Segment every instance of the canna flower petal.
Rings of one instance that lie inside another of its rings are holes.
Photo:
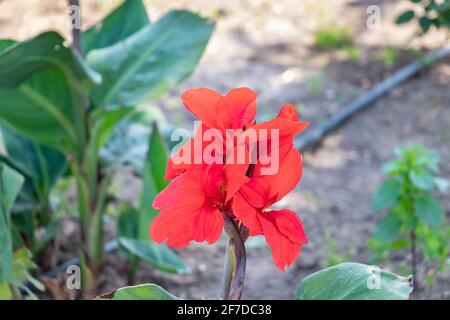
[[[208,129],[204,123],[195,132],[194,138],[186,142],[168,161],[166,166],[166,170],[165,174],[164,179],[169,180],[174,178],[192,167],[196,162],[202,162],[203,156],[203,151],[205,146],[209,142],[204,141],[202,136],[204,131]]]
[[[251,205],[249,203],[240,192],[233,196],[232,209],[234,214],[236,218],[244,224],[249,230],[249,235],[254,236],[263,234],[263,230],[258,216],[259,214],[257,209]]]
[[[182,94],[182,99],[184,104],[187,109],[191,112],[201,121],[207,126],[211,128],[217,127],[217,115],[219,111],[219,104],[223,96],[217,92],[207,88],[197,88],[188,90]]]
[[[266,206],[269,206],[285,197],[289,192],[293,190],[300,180],[302,176],[302,157],[299,151],[296,149],[287,145],[285,148],[289,148],[289,150],[280,164],[280,166],[277,174],[273,175],[263,175],[260,173],[263,165],[259,164],[255,164],[255,177],[250,180],[258,180],[258,185],[267,186],[271,189],[267,192],[266,199]],[[272,199],[273,203],[269,203]]]
[[[204,206],[200,211],[195,214],[194,223],[194,240],[198,242],[206,241],[210,244],[215,243],[219,238],[221,234],[223,227],[224,221],[222,216],[219,210],[215,208]]]
[[[256,112],[256,103],[257,93],[248,88],[237,88],[232,90],[223,97],[219,103],[217,119],[220,129],[243,129],[247,128],[254,123]]]
[[[188,171],[175,178],[155,199],[152,206],[157,210],[161,210],[152,223],[150,227],[150,238],[159,243],[166,241],[168,246],[182,248],[188,245],[191,240],[200,241],[198,242],[206,241],[210,244],[216,242],[222,232],[223,224],[223,218],[218,206],[216,206],[224,196],[221,192],[222,190],[221,186],[224,182],[221,166],[194,166]]]
[[[277,118],[282,118],[287,119],[293,121],[298,121],[298,114],[297,110],[295,106],[291,104],[285,104],[280,110],[278,115]]]
[[[167,240],[167,245],[182,248],[187,246],[194,237],[193,223],[195,214],[201,211],[204,205],[205,197],[201,183],[191,174],[183,174],[171,182],[155,199],[153,203],[154,208],[161,211],[155,218],[150,227],[149,233],[152,240],[161,243]],[[189,193],[189,197],[184,196]]]
[[[271,210],[273,211],[263,212],[258,216],[267,242],[271,248],[273,260],[276,266],[283,272],[292,264],[300,253],[302,245],[306,244],[308,241],[301,221],[295,213],[289,210]]]

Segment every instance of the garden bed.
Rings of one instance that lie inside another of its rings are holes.
[[[276,3],[261,1],[208,1],[208,5],[187,1],[174,1],[169,5],[200,11],[217,19],[217,28],[205,56],[192,77],[167,95],[151,104],[158,106],[169,122],[191,128],[191,115],[182,108],[179,96],[188,87],[207,86],[223,92],[241,85],[250,87],[261,93],[258,99],[259,108],[267,115],[276,113],[281,104],[288,101],[298,104],[302,117],[316,125],[371,87],[417,57],[417,49],[424,52],[442,44],[442,35],[434,32],[421,41],[414,40],[408,49],[389,51],[391,46],[406,44],[406,40],[413,32],[410,27],[398,27],[391,23],[399,7],[396,1],[377,1],[384,11],[382,29],[378,33],[364,29],[365,8],[370,1],[360,1],[352,4],[347,1],[327,1],[328,5],[321,5],[314,1],[284,1]],[[304,162],[303,177],[297,188],[279,204],[297,212],[304,223],[309,240],[295,264],[284,274],[271,263],[270,251],[264,241],[253,240],[249,249],[244,299],[290,299],[299,281],[307,275],[322,268],[341,261],[370,262],[370,252],[367,247],[375,222],[380,216],[371,208],[371,196],[383,178],[380,169],[382,163],[391,158],[395,147],[417,142],[440,152],[442,176],[450,177],[450,60],[442,63],[421,73],[380,100],[370,109],[356,116],[342,128],[326,137],[319,147],[303,153]],[[157,283],[175,295],[185,298],[218,298],[226,241],[224,235],[216,245],[194,244],[178,253],[193,270],[189,275],[169,275],[142,265],[134,283]],[[355,44],[361,52],[358,59],[350,58],[345,50],[321,51],[313,47],[313,31],[319,22],[323,20],[346,25],[352,34]],[[127,261],[117,252],[106,256],[99,283],[99,293],[107,292],[127,284]],[[412,297],[419,299],[450,299],[450,269],[436,278],[434,283],[414,292]],[[67,261],[76,250],[77,225],[69,220],[64,223],[59,240],[60,252],[56,262]],[[53,1],[43,2],[41,10],[52,9],[44,24],[38,16],[31,18],[38,23],[33,32],[20,29],[19,35],[24,38],[55,24],[64,32],[64,22],[59,9],[55,7]],[[64,290],[64,273],[59,279],[47,280],[46,284],[53,289],[43,298],[72,298],[73,292]],[[128,172],[120,173],[123,198],[132,201],[136,190],[140,190],[140,185]],[[102,1],[92,1],[91,7],[85,10],[85,21],[91,22],[108,9],[96,4]],[[166,1],[152,1],[149,12],[152,18],[169,9]],[[15,36],[14,19],[7,23],[0,19],[1,37]],[[114,238],[115,224],[111,222],[106,224],[107,238]],[[440,198],[449,216],[450,198],[448,194]],[[401,274],[402,270],[391,263],[382,265]],[[406,251],[392,260],[399,262],[409,257]],[[8,4],[13,12],[20,11],[20,4]],[[389,52],[397,57],[391,62]],[[314,19],[324,13],[328,17]]]

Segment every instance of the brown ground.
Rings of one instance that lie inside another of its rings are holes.
[[[223,92],[238,86],[248,86],[259,92],[259,115],[262,120],[274,114],[283,103],[294,102],[300,107],[301,115],[315,125],[412,59],[409,49],[431,50],[445,44],[445,34],[434,31],[422,38],[414,37],[414,26],[396,27],[392,22],[408,1],[359,0],[312,1],[227,0],[191,1],[184,0],[170,1],[154,0],[146,2],[149,14],[154,19],[171,8],[187,8],[215,18],[217,27],[206,53],[195,73],[190,79],[153,104],[163,110],[169,120],[179,125],[190,125],[191,116],[180,106],[179,94],[189,87],[207,86]],[[274,268],[268,247],[254,242],[256,248],[248,249],[248,264],[244,298],[286,299],[292,297],[299,281],[307,275],[327,265],[334,254],[348,261],[368,263],[370,255],[366,243],[377,218],[370,206],[371,195],[382,179],[379,168],[383,162],[390,158],[394,147],[417,141],[440,152],[442,176],[450,178],[450,61],[448,60],[433,68],[422,73],[377,102],[372,108],[358,115],[338,131],[327,137],[318,149],[304,153],[304,176],[297,189],[279,204],[297,211],[303,221],[310,241],[295,264],[285,274]],[[196,243],[179,253],[194,270],[190,275],[172,276],[144,267],[139,273],[138,282],[155,282],[182,298],[217,298],[221,277],[223,256],[226,242],[223,237],[214,247]],[[51,27],[65,33],[64,1],[12,0],[0,0],[0,37],[23,39]],[[345,25],[351,32],[356,45],[361,49],[362,55],[360,61],[349,61],[344,52],[319,52],[313,48],[313,33],[320,25]],[[117,255],[108,256],[103,276],[103,290],[107,291],[124,285],[124,259]],[[415,293],[415,299],[450,299],[450,270],[438,276],[434,283]],[[91,23],[108,11],[117,1],[84,0],[85,24]],[[382,10],[382,23],[379,29],[371,31],[366,28],[366,7],[371,4],[379,4]],[[403,48],[401,57],[393,67],[387,66],[376,58],[377,52],[388,46]],[[449,193],[440,196],[448,214],[450,207]],[[123,193],[133,195],[133,190],[128,188]]]

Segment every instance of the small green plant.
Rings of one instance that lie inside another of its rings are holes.
[[[362,55],[361,51],[358,47],[354,46],[350,46],[346,48],[345,49],[346,55],[349,60],[355,62],[359,61],[361,59],[361,55]]]
[[[37,299],[34,294],[24,282],[28,282],[36,288],[40,290],[44,289],[41,283],[31,276],[30,270],[35,268],[36,266],[32,260],[32,254],[15,236],[11,220],[11,209],[24,183],[24,178],[17,172],[4,164],[0,163],[0,265],[0,300],[18,299],[24,297],[30,299]]]
[[[387,47],[380,50],[377,55],[378,60],[380,60],[383,62],[385,66],[390,67],[391,67],[396,63],[400,56],[400,50],[394,47]]]
[[[351,35],[349,31],[345,27],[333,26],[323,27],[318,29],[314,35],[315,39],[315,45],[318,49],[323,50],[331,50],[340,49],[351,46],[353,43]]]
[[[321,73],[317,73],[312,75],[306,79],[306,84],[308,88],[308,89],[311,93],[316,94],[320,92],[322,90],[324,78],[322,74]]]
[[[422,6],[421,10],[416,10],[410,9],[405,11],[397,17],[396,22],[398,24],[403,24],[411,21],[416,20],[420,28],[421,34],[425,34],[432,27],[440,28],[443,27],[450,28],[450,0],[439,1],[433,0],[408,0],[412,3]]]
[[[408,148],[396,148],[395,153],[396,157],[384,165],[382,170],[388,177],[373,196],[373,206],[375,210],[386,210],[388,214],[377,223],[374,233],[374,239],[369,242],[369,246],[380,258],[384,253],[394,250],[410,248],[411,256],[411,266],[413,277],[417,276],[417,267],[419,255],[425,260],[438,260],[438,270],[442,271],[445,267],[449,249],[449,227],[446,221],[444,209],[437,199],[433,196],[432,191],[436,189],[445,190],[449,184],[447,180],[437,176],[439,157],[436,152],[428,150],[417,144],[415,144]]]

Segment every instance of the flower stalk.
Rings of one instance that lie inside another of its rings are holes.
[[[224,223],[224,228],[229,237],[224,265],[224,274],[222,286],[222,298],[225,300],[240,300],[242,295],[245,277],[246,263],[246,258],[245,241],[248,237],[248,230],[242,224],[235,221],[229,216],[225,214]]]

